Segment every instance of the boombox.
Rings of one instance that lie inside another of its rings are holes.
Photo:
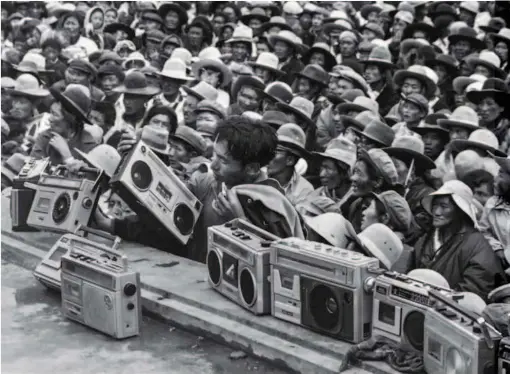
[[[73,247],[89,253],[95,253],[99,256],[111,250],[117,251],[121,241],[120,237],[115,237],[105,232],[85,227],[80,227],[75,233],[63,235],[54,245],[43,259],[37,266],[34,271],[34,277],[47,287],[59,291],[61,290],[61,259],[63,255],[69,252]],[[111,243],[106,243],[99,241],[89,240],[88,235],[90,233],[101,238],[105,239]],[[78,234],[83,231],[82,235]]]
[[[74,232],[81,226],[87,226],[96,206],[100,193],[100,183],[104,173],[98,169],[88,168],[81,168],[79,173],[72,176],[68,175],[65,167],[60,166],[50,175],[42,175],[37,184],[25,183],[26,187],[35,190],[35,197],[27,221],[28,225],[43,230],[59,232]]]
[[[273,241],[270,258],[271,266],[271,294],[272,316],[300,325],[327,335],[353,343],[358,343],[370,337],[372,317],[372,289],[375,276],[380,272],[378,260],[358,253],[329,246],[324,244],[292,238]]]
[[[143,141],[139,141],[130,152],[122,160],[110,181],[111,186],[130,207],[136,213],[155,226],[169,232],[183,244],[187,243],[191,235],[202,208],[201,202],[190,192],[182,181],[159,158]]]
[[[241,219],[236,219],[223,225],[208,228],[208,245],[207,264],[209,275],[209,282],[215,290],[257,315],[270,314],[270,288],[268,277],[270,273],[269,252],[271,242],[279,238]]]
[[[101,252],[89,248],[72,245],[70,251],[61,257],[61,283],[62,305],[63,314],[68,318],[100,331],[117,339],[122,339],[139,334],[141,323],[141,293],[139,273],[129,270],[126,256],[115,250],[102,248]]]
[[[424,344],[424,365],[428,374],[490,374],[497,373],[497,355],[501,334],[484,320],[481,316],[464,309],[456,302],[435,291],[430,291],[430,295],[438,301],[435,307],[427,310],[425,315]]]
[[[499,345],[498,360],[498,374],[510,374],[510,337],[506,337],[501,340]]]
[[[416,351],[423,351],[423,329],[425,316],[425,312],[429,307],[433,306],[434,302],[429,296],[429,290],[435,289],[451,297],[455,294],[451,289],[445,289],[428,284],[399,273],[388,271],[376,278],[373,296],[374,300],[373,307],[373,325],[372,336],[379,335],[384,336],[409,348]]]
[[[42,175],[49,172],[50,166],[49,158],[37,160],[33,158],[28,158],[17,177],[14,178],[11,192],[10,211],[12,226],[12,231],[36,231],[36,229],[27,225],[27,220],[35,195],[35,190],[32,189],[25,186],[25,182],[32,183],[37,183],[41,176]]]

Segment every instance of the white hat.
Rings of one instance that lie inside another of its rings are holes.
[[[461,9],[462,9],[466,10],[472,13],[477,14],[479,11],[479,5],[478,1],[464,1],[463,3],[462,1],[459,7]]]
[[[85,153],[76,148],[75,147],[75,151],[89,164],[93,167],[99,169],[103,170],[108,177],[112,177],[121,161],[121,157],[117,150],[113,147],[109,145],[105,144],[100,144],[93,149],[89,152]]]
[[[376,223],[371,225],[357,235],[357,242],[361,247],[367,251],[369,255],[376,257],[389,271],[399,259],[403,251],[403,243],[399,238],[390,228],[383,224],[380,223]]]
[[[435,271],[430,269],[419,268],[411,271],[407,274],[410,277],[428,284],[447,289],[450,289],[450,286],[448,282],[442,275]]]
[[[286,13],[290,14],[297,15],[301,14],[303,12],[303,8],[299,5],[297,1],[288,1],[290,2],[286,2],[283,6],[283,12]]]
[[[330,244],[338,248],[347,248],[350,241],[355,240],[356,236],[356,233],[351,223],[342,216],[342,214],[329,212],[313,217],[305,216],[304,218],[305,222],[309,228],[319,235]]]
[[[167,78],[182,81],[188,81],[193,79],[188,76],[186,70],[186,65],[182,60],[174,58],[169,58],[165,63],[161,72],[157,72],[158,75]]]
[[[481,316],[483,311],[487,305],[483,299],[478,295],[474,293],[470,292],[461,292],[458,294],[464,296],[458,300],[458,304],[466,309]]]

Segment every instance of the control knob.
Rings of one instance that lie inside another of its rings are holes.
[[[136,293],[137,289],[136,285],[135,285],[131,283],[127,283],[124,287],[123,291],[126,296],[130,297],[134,295]]]

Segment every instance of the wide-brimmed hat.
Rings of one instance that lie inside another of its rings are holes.
[[[499,17],[494,17],[489,20],[489,21],[487,25],[481,25],[480,24],[479,29],[483,31],[487,34],[496,34],[502,29],[506,27],[506,22],[503,18]]]
[[[201,155],[205,152],[207,148],[207,144],[205,140],[201,134],[197,131],[187,126],[179,126],[173,135],[170,135],[170,138],[176,139],[186,143],[186,144],[190,146],[195,150]]]
[[[471,13],[476,15],[479,11],[479,5],[478,1],[464,1],[460,3],[459,8],[467,11]]]
[[[361,89],[366,95],[370,90],[369,86],[365,79],[359,74],[352,69],[348,69],[344,68],[343,70],[338,69],[328,73],[330,75],[339,79],[343,79],[348,81],[354,84],[355,88]]]
[[[126,75],[123,84],[113,89],[113,91],[119,93],[136,95],[141,96],[153,96],[160,93],[160,88],[152,86],[148,84],[146,76],[142,73],[138,71],[133,71]]]
[[[389,155],[405,162],[409,165],[414,160],[416,169],[419,175],[422,175],[424,171],[437,168],[434,161],[424,154],[425,148],[423,141],[419,138],[415,136],[411,136],[403,135],[395,138],[391,146],[383,149]]]
[[[20,153],[13,153],[3,164],[1,170],[1,174],[8,178],[12,182],[14,178],[18,176],[28,158],[28,157]]]
[[[302,121],[308,126],[315,126],[315,123],[312,119],[314,108],[314,104],[310,101],[304,98],[300,97],[294,97],[289,104],[283,103],[276,103],[276,108],[284,112],[290,112],[297,116]]]
[[[341,115],[340,117],[345,128],[352,127],[360,133],[362,133],[367,125],[373,121],[379,121],[380,119],[379,114],[373,112],[368,110],[366,110],[359,113],[354,117],[345,115]]]
[[[218,91],[214,87],[203,81],[201,81],[193,87],[183,86],[184,91],[193,96],[199,98],[199,100],[206,100],[216,101],[218,96]]]
[[[45,66],[46,62],[44,57],[40,54],[32,52],[28,52],[23,58],[21,62],[17,65],[13,65],[13,69],[21,73],[29,73],[34,75],[39,76],[39,73],[44,73],[53,72],[53,70],[46,70]]]
[[[434,26],[428,23],[424,22],[418,22],[410,25],[405,28],[402,35],[402,40],[407,40],[405,39],[413,38],[413,36],[416,31],[420,31],[424,32],[427,36],[427,40],[432,43],[439,38],[438,30]]]
[[[474,196],[472,190],[464,183],[458,180],[451,180],[445,182],[438,190],[422,198],[422,207],[432,216],[432,202],[434,197],[447,195],[451,196],[456,206],[464,212],[471,220],[476,228],[478,225],[476,215],[476,209],[473,203]]]
[[[303,55],[301,59],[304,64],[308,66],[310,59],[314,53],[322,53],[325,57],[325,70],[328,71],[334,67],[337,64],[335,56],[331,52],[328,44],[323,42],[318,42],[313,44],[313,46]]]
[[[121,156],[115,148],[107,144],[100,144],[89,152],[85,153],[77,148],[74,149],[81,157],[84,160],[92,167],[98,169],[103,170],[107,176],[111,178],[115,172],[121,160]]]
[[[353,167],[356,161],[357,148],[355,144],[350,140],[343,136],[339,136],[339,137],[332,139],[324,152],[318,152],[314,153],[321,158],[326,158],[345,164],[349,169]]]
[[[490,152],[488,152],[489,154],[496,162],[506,173],[510,174],[510,155],[509,155],[505,157],[500,157]]]
[[[464,94],[465,89],[471,84],[477,82],[481,82],[483,83],[488,78],[486,76],[479,74],[473,74],[468,77],[464,76],[460,76],[456,77],[453,81],[453,88],[455,92],[455,93],[460,94],[458,95]]]
[[[181,27],[187,24],[188,20],[188,16],[187,12],[180,4],[180,3],[171,2],[169,3],[165,3],[161,5],[158,9],[158,11],[162,19],[165,20],[165,18],[169,11],[174,11],[178,16],[180,24]]]
[[[395,74],[393,80],[394,83],[399,86],[402,86],[406,78],[413,78],[418,80],[423,83],[426,87],[426,97],[432,97],[435,93],[437,86],[435,82],[430,78],[424,66],[416,65],[411,65],[408,69],[404,70],[398,70]]]
[[[145,9],[141,11],[140,19],[142,20],[153,21],[158,23],[163,26],[164,25],[164,21],[163,20],[159,14],[156,9]]]
[[[363,32],[365,29],[370,31],[374,33],[376,37],[376,38],[383,39],[384,39],[385,35],[385,33],[383,29],[378,23],[373,22],[369,22],[362,26],[360,30],[363,34]]]
[[[340,33],[344,31],[350,31],[353,29],[351,24],[348,20],[344,19],[338,19],[333,22],[324,24],[322,30],[323,28],[323,33],[328,36],[332,33]]]
[[[307,226],[330,244],[338,248],[347,248],[349,242],[356,239],[356,233],[351,223],[339,213],[327,212],[314,217],[304,216],[304,219]]]
[[[471,131],[475,130],[479,128],[479,121],[477,113],[471,108],[467,106],[460,106],[455,109],[448,119],[441,119],[437,121],[440,126],[449,130],[452,126],[459,127],[467,129]]]
[[[510,46],[510,28],[503,27],[497,34],[493,33],[489,34],[493,41],[494,47],[500,40],[508,45],[506,46]]]
[[[388,185],[393,186],[398,183],[398,173],[394,163],[391,158],[386,152],[378,148],[374,148],[369,150],[361,149],[359,151],[358,159],[367,162],[384,180]]]
[[[262,99],[268,99],[273,102],[279,102],[289,104],[293,98],[292,90],[290,86],[283,82],[276,81],[267,85],[264,90],[256,89],[256,91],[260,94]]]
[[[378,14],[383,10],[379,5],[375,4],[366,4],[360,9],[360,13],[362,17],[366,20],[368,20],[368,16],[372,13],[374,12]]]
[[[305,66],[301,72],[295,74],[296,77],[300,77],[305,78],[323,86],[327,86],[329,81],[329,77],[327,72],[320,66],[316,64],[312,64]]]
[[[193,74],[196,79],[199,79],[200,75],[200,70],[203,68],[209,68],[216,71],[220,72],[222,76],[222,80],[219,85],[222,87],[228,86],[232,80],[232,73],[230,69],[219,59],[213,58],[205,58],[198,61],[192,64],[192,68]]]
[[[279,127],[277,131],[278,142],[283,146],[289,149],[293,153],[300,157],[307,157],[308,153],[305,148],[306,140],[306,135],[302,129],[298,125],[291,123],[286,123]]]
[[[386,68],[394,68],[395,66],[392,61],[392,56],[390,50],[385,46],[375,46],[371,51],[368,59],[359,62],[365,65],[365,66],[369,64],[373,65],[377,65]]]
[[[408,102],[413,104],[419,108],[424,115],[426,115],[429,111],[429,103],[427,99],[421,94],[417,93],[411,93],[410,95],[406,96],[402,95],[401,100],[404,102]]]
[[[379,104],[374,100],[370,98],[362,96],[358,96],[352,102],[348,102],[340,104],[336,107],[337,111],[341,114],[344,114],[350,112],[357,112],[370,111],[378,115],[379,109]]]
[[[419,49],[423,47],[424,46],[429,46],[430,44],[427,40],[423,39],[418,39],[411,38],[403,40],[400,44],[400,52],[404,55],[408,54],[412,49]]]
[[[246,26],[242,25],[235,28],[233,33],[231,39],[229,39],[224,43],[229,44],[239,42],[246,43],[250,45],[250,49],[253,41],[253,30],[250,28]]]
[[[266,15],[266,13],[263,8],[257,7],[252,9],[251,9],[249,13],[242,16],[240,20],[241,20],[241,22],[248,26],[251,20],[253,19],[257,19],[259,20],[263,23],[268,22],[270,18]]]
[[[426,61],[427,66],[432,67],[439,65],[444,67],[447,71],[448,77],[452,77],[454,78],[458,76],[459,72],[458,67],[458,63],[454,57],[450,55],[444,54],[436,54],[435,58],[431,60]]]
[[[382,146],[390,147],[395,137],[395,133],[392,128],[387,125],[379,120],[373,120],[367,124],[362,133],[358,130],[354,129],[356,131],[367,138],[373,141]]]
[[[279,61],[278,58],[274,53],[268,52],[261,52],[258,56],[256,61],[246,63],[254,68],[257,67],[265,69],[270,71],[270,72],[279,76],[285,73],[278,68]]]
[[[454,18],[455,20],[458,19],[458,15],[455,9],[453,6],[447,3],[443,2],[436,2],[437,6],[436,6],[429,11],[429,17],[434,18],[443,15],[448,15]]]
[[[447,143],[449,140],[449,131],[446,129],[438,125],[437,121],[440,119],[448,119],[447,115],[440,113],[429,114],[417,127],[412,130],[422,136],[429,132],[433,132],[438,133]]]
[[[256,76],[243,75],[238,77],[234,84],[232,85],[231,96],[231,102],[236,102],[238,94],[241,88],[245,86],[249,86],[255,89],[264,90],[265,86],[264,82]]]
[[[48,96],[50,93],[48,90],[41,88],[39,82],[36,77],[30,74],[21,74],[16,78],[14,86],[10,91],[11,94],[17,96],[23,96],[31,98],[40,98]]]
[[[289,120],[288,116],[283,113],[279,111],[270,110],[264,112],[261,121],[268,124],[269,125],[273,128],[277,129],[287,123],[289,123]]]
[[[281,41],[289,45],[296,50],[297,46],[297,37],[292,31],[286,30],[281,30],[278,34],[274,35],[269,35],[268,38],[268,42],[273,49],[277,41]]]
[[[378,194],[372,192],[372,196],[384,206],[384,209],[389,218],[392,228],[397,232],[407,232],[409,229],[413,219],[413,215],[410,207],[404,196],[393,190],[388,190]]]
[[[88,116],[92,106],[92,102],[90,90],[85,86],[78,84],[68,84],[62,93],[58,89],[50,88],[50,92],[58,102],[60,102],[65,109],[76,117],[83,123],[90,123]]]
[[[481,91],[471,91],[466,94],[469,101],[477,105],[486,97],[493,97],[498,104],[498,105],[507,107],[510,96],[506,91],[506,86],[504,81],[500,79],[496,78],[489,78],[484,82]]]
[[[483,51],[477,56],[471,56],[466,58],[466,63],[474,70],[476,66],[481,65],[487,68],[494,73],[494,76],[501,78],[505,78],[506,74],[504,70],[500,68],[501,62],[500,58],[492,51]]]
[[[456,139],[451,142],[450,146],[453,152],[461,152],[467,149],[475,149],[480,150],[484,152],[489,152],[499,157],[504,157],[507,155],[505,153],[499,150],[499,142],[497,138],[491,130],[485,129],[479,129],[472,132],[467,140]]]
[[[107,25],[102,32],[114,34],[118,31],[122,31],[126,33],[129,40],[133,40],[135,37],[135,32],[132,28],[125,24],[117,22]]]
[[[141,129],[140,134],[140,140],[142,141],[150,148],[155,152],[162,155],[168,156],[170,153],[171,147],[169,143],[169,132],[167,128],[156,126],[150,125],[146,125]]]
[[[399,259],[404,249],[402,241],[399,238],[390,228],[383,224],[379,223],[376,223],[369,226],[355,237],[356,242],[367,255],[375,257],[383,264],[386,269],[390,270]]]
[[[461,27],[457,33],[447,36],[451,46],[462,40],[467,41],[470,43],[473,49],[481,50],[485,48],[485,43],[481,40],[477,38],[477,33],[473,28],[469,27]]]
[[[279,16],[274,16],[269,19],[269,21],[261,25],[260,29],[259,27],[259,32],[262,33],[266,32],[268,30],[273,27],[278,27],[282,29],[280,30],[285,30],[290,31],[292,30],[291,26],[287,24],[285,19],[283,17]]]
[[[207,112],[215,114],[221,119],[225,118],[227,114],[225,108],[220,105],[216,102],[211,100],[206,99],[199,102],[194,112],[197,113]]]

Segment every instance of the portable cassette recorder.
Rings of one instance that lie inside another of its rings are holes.
[[[126,256],[115,250],[102,248],[100,253],[85,247],[79,247],[75,245],[61,257],[61,283],[62,305],[63,314],[68,318],[100,331],[117,339],[122,339],[139,334],[141,323],[141,293],[139,273],[128,269],[128,262]]]
[[[429,298],[429,290],[434,289],[444,293],[450,297],[454,295],[453,290],[440,288],[409,277],[403,274],[388,271],[376,278],[373,296],[373,324],[372,336],[380,335],[390,339],[416,351],[423,351],[423,330],[425,315],[425,311],[435,303]]]
[[[37,183],[42,175],[50,172],[50,162],[48,158],[37,160],[33,158],[28,158],[18,175],[14,178],[11,192],[10,211],[12,226],[12,231],[38,231],[27,224],[27,220],[35,195],[35,190],[25,186],[25,182],[32,183]]]
[[[430,296],[438,301],[436,306],[427,310],[425,316],[424,341],[424,365],[427,372],[437,374],[491,374],[497,372],[497,355],[501,334],[489,324],[480,316],[462,307],[458,303],[436,291],[430,291]]]
[[[293,238],[289,238],[272,242],[270,255],[271,271],[271,304],[273,316],[352,343],[358,343],[370,337],[372,317],[372,290],[374,279],[380,272],[378,260],[358,253],[314,242]]]
[[[40,263],[38,264],[33,273],[34,277],[47,287],[59,291],[61,290],[61,259],[63,255],[69,252],[73,247],[88,253],[93,253],[99,256],[111,250],[117,251],[121,241],[120,237],[112,236],[105,232],[81,226],[74,233],[64,234],[53,246]],[[95,236],[105,240],[91,240],[88,234],[92,234]]]
[[[510,337],[504,337],[500,342],[498,352],[498,369],[497,374],[510,374]]]
[[[223,225],[208,228],[208,245],[207,264],[209,275],[209,282],[214,289],[256,315],[270,314],[270,287],[268,279],[270,273],[269,254],[271,242],[279,238],[241,219],[236,219]]]
[[[77,174],[70,175],[65,166],[59,165],[51,175],[42,175],[37,183],[25,183],[25,187],[35,189],[35,197],[27,221],[28,225],[43,230],[58,232],[75,232],[78,227],[87,226],[96,206],[100,193],[100,183],[103,177],[103,171],[96,169],[83,167]]]
[[[190,192],[186,186],[173,172],[143,141],[139,141],[133,148],[122,160],[110,181],[112,189],[140,216],[144,217],[146,221],[153,223],[156,227],[169,232],[183,244],[187,243],[194,229],[202,208],[201,202]]]

